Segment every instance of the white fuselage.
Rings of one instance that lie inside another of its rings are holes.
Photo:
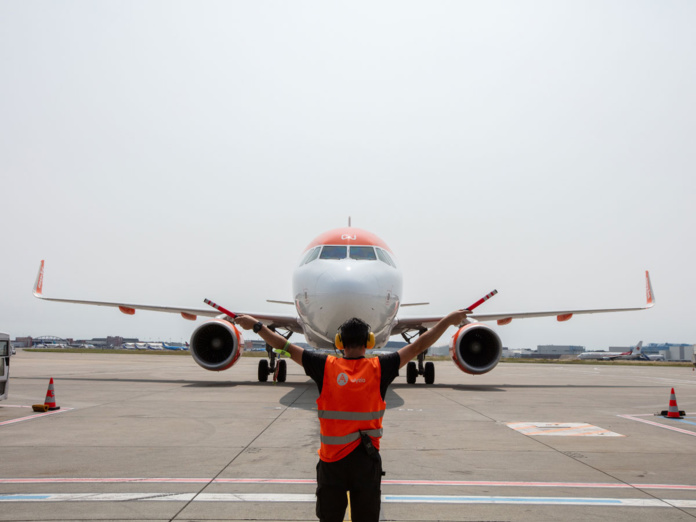
[[[334,338],[340,325],[350,318],[357,317],[368,323],[376,337],[375,349],[383,346],[387,341],[391,333],[401,300],[402,292],[402,275],[399,269],[379,259],[353,259],[348,256],[340,259],[323,259],[319,257],[297,267],[293,276],[293,292],[297,311],[308,343],[316,348],[330,348],[334,346]]]

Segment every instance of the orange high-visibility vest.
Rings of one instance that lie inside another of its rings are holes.
[[[379,450],[379,444],[382,433],[382,419],[387,406],[380,393],[381,366],[378,358],[347,359],[328,356],[325,364],[322,391],[317,401],[318,413],[320,422],[321,442],[319,453],[320,459],[326,462],[335,462],[345,457],[360,444],[360,431],[369,435],[375,448]]]

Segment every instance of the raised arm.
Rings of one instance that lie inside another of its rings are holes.
[[[400,357],[400,363],[399,368],[403,367],[411,360],[434,344],[444,333],[449,326],[457,326],[463,323],[466,319],[467,314],[472,313],[468,310],[464,309],[453,312],[443,318],[434,326],[429,330],[418,337],[416,341],[404,347],[397,351]]]
[[[257,333],[265,342],[275,349],[287,351],[290,355],[293,361],[302,366],[302,358],[303,348],[288,342],[286,338],[268,328],[264,325]],[[246,330],[251,330],[255,324],[259,322],[256,318],[248,315],[243,315],[235,317],[235,323]]]

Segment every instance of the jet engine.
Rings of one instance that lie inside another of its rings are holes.
[[[243,350],[244,341],[241,332],[233,324],[221,319],[214,319],[201,324],[192,334],[190,344],[190,351],[196,363],[208,371],[220,371],[228,369],[234,365],[240,357]]]
[[[463,372],[476,375],[484,374],[492,370],[499,362],[502,352],[502,344],[500,339],[493,329],[481,323],[471,323],[460,328],[453,336],[450,342],[450,355],[455,363]]]

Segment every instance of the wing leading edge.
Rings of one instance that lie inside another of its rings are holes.
[[[648,270],[645,272],[646,288],[646,305],[642,307],[571,310],[531,312],[502,313],[488,314],[474,314],[467,316],[473,321],[479,322],[496,321],[498,325],[507,325],[514,319],[545,317],[550,317],[554,316],[561,322],[570,320],[574,315],[578,315],[602,313],[623,312],[645,310],[653,307],[655,303],[655,299]],[[429,316],[425,317],[398,318],[395,326],[392,331],[393,334],[399,334],[411,330],[416,330],[422,328],[430,328],[440,320],[443,316]]]
[[[199,317],[220,317],[221,313],[211,308],[172,307],[168,306],[136,304],[130,303],[54,298],[43,295],[44,269],[44,261],[42,259],[32,294],[42,300],[58,302],[79,304],[117,308],[124,314],[133,315],[136,310],[141,310],[180,314],[184,319],[195,320]],[[281,328],[298,333],[302,333],[301,327],[296,317],[291,316],[248,312],[239,312],[239,314],[251,314],[267,325]]]

